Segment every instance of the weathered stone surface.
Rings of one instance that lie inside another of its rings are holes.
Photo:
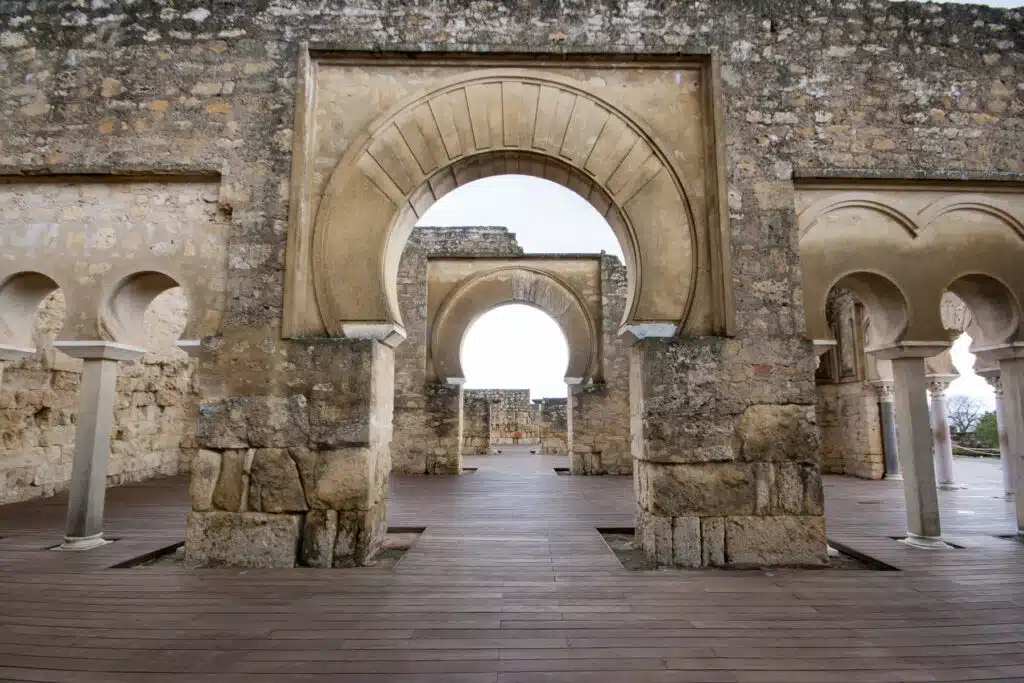
[[[750,465],[739,463],[716,463],[704,465],[689,465],[681,464],[667,465],[638,461],[636,465],[636,476],[644,482],[643,493],[637,503],[654,514],[667,517],[704,516],[721,516],[739,513],[752,514],[755,508],[755,471]]]
[[[660,566],[670,566],[673,562],[673,539],[672,518],[654,515],[642,510],[638,510],[636,521],[636,536],[647,556]]]
[[[248,400],[246,408],[247,431],[249,445],[256,447],[273,447],[282,448],[303,445],[307,442],[309,434],[309,413],[306,397],[302,395],[294,395],[286,398],[274,397],[253,397]]]
[[[791,405],[753,405],[746,409],[739,420],[736,429],[737,449],[745,461],[788,461],[817,463],[819,459],[816,417],[813,406]]]
[[[247,417],[248,398],[229,398],[203,402],[199,408],[199,424],[197,434],[197,442],[200,447],[211,449],[234,449],[249,447]]]
[[[361,566],[372,560],[380,548],[387,530],[385,504],[379,504],[368,510],[353,510],[338,513],[337,535],[334,547],[333,566],[342,567]]]
[[[725,518],[725,548],[726,562],[731,565],[742,566],[775,566],[779,565],[824,566],[827,562],[825,527],[824,518],[816,516],[773,516],[769,517],[735,516]]]
[[[191,567],[207,566],[258,567],[293,567],[298,554],[302,515],[220,512],[189,512],[187,520],[185,543],[185,564]]]
[[[328,568],[332,566],[335,541],[338,533],[338,512],[333,510],[311,510],[306,515],[303,524],[300,551],[300,565],[311,567]]]
[[[212,502],[217,509],[228,511],[238,511],[242,510],[247,484],[245,480],[245,467],[248,451],[242,450],[227,450],[222,453],[222,459],[220,471],[216,486],[213,491]]]
[[[721,566],[725,564],[725,526],[724,519],[719,517],[705,517],[700,519],[701,525],[702,553],[702,566]]]
[[[312,496],[309,500],[311,507],[339,510],[367,510],[374,504],[377,490],[375,459],[379,453],[368,448],[347,448],[301,454],[296,459],[298,464],[304,471],[302,479],[307,482],[307,496]]]
[[[290,457],[286,449],[272,448],[256,449],[249,477],[249,487],[248,506],[251,510],[271,513],[304,511],[308,509],[305,495],[295,461]]]
[[[676,566],[689,567],[697,567],[702,566],[702,539],[700,517],[677,517],[672,520],[673,554],[673,562]]]
[[[207,511],[212,509],[214,492],[220,475],[222,457],[218,452],[201,449],[196,452],[192,461],[189,485],[190,498],[192,503],[192,509],[196,511]]]

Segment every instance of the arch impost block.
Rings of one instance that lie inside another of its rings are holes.
[[[128,361],[137,359],[145,353],[146,349],[121,343],[99,340],[83,340],[79,341],[56,341],[53,346],[67,355],[77,358],[100,360]]]
[[[354,322],[352,323],[343,323],[341,327],[343,336],[349,339],[357,339],[376,340],[392,348],[396,347],[408,337],[404,327],[393,323],[368,323]]]
[[[0,344],[0,361],[15,361],[35,353],[36,349],[24,347],[17,347],[12,345]]]
[[[951,342],[908,341],[886,346],[868,348],[864,351],[880,359],[890,360],[906,358],[928,358],[939,354],[951,347]]]
[[[445,377],[444,380],[446,384],[451,385],[457,386],[464,385],[467,380],[463,377]]]
[[[970,352],[978,357],[978,359],[986,363],[995,362],[1002,360],[1020,359],[1024,358],[1024,342],[1014,342],[1010,343],[980,347],[971,347]]]
[[[819,339],[812,340],[812,341],[816,355],[820,356],[830,350],[836,348],[837,344],[837,340]]]
[[[183,351],[191,357],[198,357],[201,349],[201,340],[195,339],[191,339],[187,340],[179,340],[175,342],[175,346]]]
[[[619,332],[619,336],[623,337],[628,343],[635,343],[641,340],[649,338],[672,338],[676,336],[679,329],[679,322],[671,321],[659,321],[652,322],[629,324],[620,327]]]

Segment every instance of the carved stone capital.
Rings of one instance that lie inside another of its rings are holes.
[[[894,403],[894,386],[892,381],[876,381],[871,383],[876,392],[879,402],[884,403]]]

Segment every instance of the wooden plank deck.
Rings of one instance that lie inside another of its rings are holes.
[[[902,569],[898,572],[823,570],[629,572],[621,568],[594,528],[632,526],[633,504],[629,477],[560,477],[552,471],[564,458],[508,456],[466,459],[480,470],[464,477],[393,478],[389,523],[428,529],[394,569],[312,570],[185,570],[172,567],[109,569],[111,565],[180,540],[187,497],[184,477],[109,490],[106,533],[121,540],[98,550],[74,554],[44,550],[59,541],[65,511],[63,498],[0,507],[0,680],[92,682],[364,681],[470,683],[717,682],[1024,681],[1024,543],[994,537],[1014,530],[1011,505],[999,496],[999,470],[992,464],[957,460],[957,473],[971,485],[966,491],[940,492],[945,530],[962,549],[939,552],[916,551],[888,538],[904,532],[901,484],[828,477],[826,495],[830,537]]]

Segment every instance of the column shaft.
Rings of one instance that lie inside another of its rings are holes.
[[[64,548],[82,549],[102,544],[102,526],[106,481],[107,462],[109,458],[118,361],[109,359],[85,358],[76,421],[75,442]]]
[[[932,448],[932,437],[929,420],[929,409],[926,394],[925,368],[923,358],[917,357],[892,358],[895,392],[895,407],[898,430],[898,452],[904,476],[904,490],[908,521],[909,541],[920,540],[926,545],[939,539],[941,532]]]
[[[896,420],[894,406],[894,395],[891,383],[886,382],[875,386],[879,396],[879,410],[884,462],[884,478],[889,479],[899,480],[903,478],[900,469],[898,454]]]
[[[1012,467],[1014,490],[1018,492],[1024,491],[1024,436],[1024,358],[1012,358],[999,361],[1001,383],[1003,391],[1002,403],[1007,449],[1006,453],[1007,463]],[[1018,534],[1024,534],[1024,496],[1019,493],[1015,497]]]
[[[929,381],[929,391],[931,398],[931,425],[932,429],[936,479],[940,488],[955,488],[952,447],[948,416],[948,401],[946,393],[949,385],[949,381],[933,379]]]

